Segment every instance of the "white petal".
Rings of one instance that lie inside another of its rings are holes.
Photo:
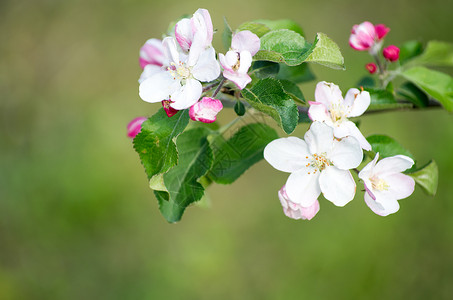
[[[353,199],[355,195],[356,189],[356,185],[354,180],[352,176],[349,171],[341,170],[333,166],[329,166],[324,170],[322,171],[319,180],[320,187],[323,194],[326,199],[330,201],[337,206],[341,207],[345,205]]]
[[[349,107],[351,107],[353,104],[356,97],[360,94],[360,90],[359,90],[356,88],[352,88],[348,90],[344,98],[344,104]]]
[[[251,56],[253,56],[259,51],[260,47],[260,41],[259,37],[250,31],[246,30],[245,31],[241,31],[233,36],[232,39],[231,48],[239,52],[246,51],[250,52]]]
[[[331,160],[336,167],[340,169],[346,170],[358,167],[363,159],[363,152],[358,141],[354,137],[346,137],[339,141],[335,140],[332,150],[329,154],[327,158]]]
[[[315,102],[309,101],[310,106],[308,110],[308,114],[309,118],[313,121],[325,122],[330,125],[329,123],[332,123],[331,118],[326,106],[323,104],[319,102]]]
[[[162,43],[163,44],[164,54],[170,63],[172,62],[178,65],[180,61],[179,52],[176,45],[176,41],[175,38],[171,37],[165,37]]]
[[[396,156],[384,158],[377,163],[374,169],[373,173],[381,177],[397,173],[401,173],[407,169],[411,168],[414,163],[412,159],[406,156],[402,155],[396,155]]]
[[[147,79],[160,72],[164,70],[161,69],[163,68],[156,65],[150,64],[149,64],[145,66],[143,71],[138,81],[140,83],[141,83]]]
[[[319,185],[319,172],[314,173],[314,168],[308,167],[300,170],[291,174],[288,179],[286,183],[286,191],[288,196],[292,202],[297,203],[304,207],[308,207],[312,206],[319,196],[321,192]]]
[[[335,137],[340,138],[342,138],[348,136],[352,136],[356,138],[359,142],[362,149],[369,151],[373,150],[372,149],[371,145],[369,143],[357,127],[352,121],[344,121],[339,124],[337,124],[334,128],[334,133]]]
[[[252,61],[252,57],[249,51],[241,51],[239,56],[240,58],[240,65],[238,71],[238,73],[242,74],[246,74],[248,71],[251,65]]]
[[[388,190],[384,191],[386,195],[387,194],[392,196],[389,197],[397,200],[402,199],[409,197],[413,193],[415,186],[415,182],[413,178],[407,175],[400,173],[390,175],[386,176],[379,177],[386,182],[389,186]]]
[[[276,169],[280,171],[287,172],[294,172],[306,166],[312,160],[306,142],[296,137],[288,137],[274,140],[265,147],[264,152],[264,157],[267,162]]]
[[[324,81],[317,83],[317,85],[315,91],[315,98],[316,102],[324,103],[323,104],[327,106],[325,107],[330,107],[331,102],[332,103],[339,103],[343,102],[343,98],[341,92],[341,91],[338,86],[332,83],[328,83]]]
[[[356,117],[361,115],[367,110],[369,106],[371,101],[369,92],[365,91],[363,91],[356,94],[354,94],[353,99],[352,105],[350,105],[351,109],[349,114],[348,117]]]
[[[228,64],[226,58],[224,54],[219,53],[218,55],[219,57],[220,64],[222,65],[223,69],[230,72],[234,72],[232,68],[231,69],[231,65]]]
[[[214,80],[218,78],[220,74],[220,67],[215,57],[215,50],[211,47],[202,52],[197,63],[193,68],[192,73],[195,78],[203,82],[208,82]]]
[[[193,33],[192,29],[191,20],[187,18],[185,18],[177,22],[177,23],[175,27],[175,35],[176,39],[181,47],[184,51],[189,51],[193,38]]]
[[[198,9],[194,14],[192,18],[192,22],[195,33],[198,34],[202,33],[202,35],[204,38],[204,47],[206,47],[210,46],[212,41],[213,35],[213,27],[210,15],[207,9]]]
[[[241,90],[247,86],[247,84],[251,82],[252,80],[250,76],[246,73],[244,74],[240,74],[237,72],[232,71],[224,70],[223,74],[225,78],[226,78],[231,81]]]
[[[375,156],[375,158],[370,162],[359,172],[358,177],[363,180],[368,180],[369,182],[369,178],[373,176],[373,171],[377,161],[379,157],[379,153],[378,152]],[[368,183],[367,186],[370,186]]]
[[[365,192],[364,198],[365,202],[370,209],[375,213],[381,216],[386,216],[393,213],[397,212],[399,210],[399,206],[398,201],[394,200],[385,202],[385,204],[380,203],[374,200],[373,199],[369,194]]]
[[[175,80],[167,71],[162,71],[145,80],[140,84],[139,89],[139,95],[144,101],[153,103],[168,99],[171,94],[175,91],[179,89],[180,85],[179,80]]]
[[[309,147],[310,153],[317,154],[325,153],[329,153],[332,149],[334,137],[333,134],[333,129],[327,125],[323,123],[319,122],[313,122],[309,130],[305,133],[304,139]]]
[[[239,54],[235,51],[228,51],[225,55],[225,60],[226,64],[232,67],[232,66],[236,65],[239,59]]]
[[[180,110],[188,108],[197,102],[201,95],[202,91],[202,86],[200,82],[194,79],[187,79],[185,85],[171,95],[171,100],[174,102],[170,105],[175,109]]]

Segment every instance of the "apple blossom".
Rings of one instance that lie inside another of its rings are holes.
[[[350,117],[356,117],[362,115],[366,110],[370,104],[370,94],[366,91],[361,92],[357,89],[353,88],[348,91],[344,99],[343,99],[341,91],[337,85],[323,81],[317,84],[315,92],[315,102],[309,101],[310,106],[308,112],[309,117],[313,121],[320,121],[325,123],[334,129],[335,137],[340,138],[347,136],[354,136],[359,142],[361,147],[365,150],[371,150],[371,146],[353,122],[348,119]]]
[[[381,46],[380,41],[383,39],[390,29],[382,24],[374,25],[367,21],[366,21],[358,25],[354,25],[351,31],[351,34],[349,39],[349,43],[352,48],[359,51],[369,50],[371,54],[376,54],[379,50]]]
[[[190,118],[195,121],[200,121],[204,123],[211,123],[216,121],[216,116],[223,108],[222,102],[217,99],[207,97],[203,97],[201,100],[190,107],[189,114]]]
[[[383,49],[383,55],[385,59],[391,62],[397,61],[399,59],[399,55],[400,49],[397,47],[393,45],[391,45]]]
[[[318,212],[320,208],[319,205],[319,201],[317,200],[309,207],[304,207],[299,204],[292,202],[288,196],[286,192],[285,184],[278,192],[278,196],[284,211],[285,215],[290,218],[297,220],[299,219],[306,220],[311,220]]]
[[[303,140],[296,137],[281,138],[273,141],[264,148],[264,159],[279,171],[291,173],[286,183],[286,193],[291,201],[306,208],[311,207],[322,192],[325,198],[338,206],[343,206],[353,199],[356,191],[356,184],[348,169],[355,168],[361,163],[363,153],[358,141],[352,135],[339,140],[334,138],[333,129],[324,123],[314,122],[306,133]]]
[[[408,197],[413,193],[415,184],[414,179],[407,175],[400,173],[412,167],[414,161],[408,157],[403,155],[399,155],[385,158],[377,162],[380,153],[377,153],[374,159],[361,170],[358,177],[363,180],[366,190],[364,198],[366,203],[372,211],[379,215],[384,216],[397,212],[399,208],[398,200]]]
[[[229,51],[224,55],[219,53],[219,60],[224,70],[222,75],[233,82],[241,91],[247,84],[251,82],[251,77],[247,74],[252,62],[252,57],[260,50],[260,41],[259,37],[250,31],[246,30],[233,35],[230,51]]]
[[[377,71],[377,67],[375,63],[368,63],[369,64],[366,64],[365,68],[370,72],[368,73],[373,74]]]
[[[128,137],[133,138],[141,131],[141,126],[143,122],[148,118],[144,117],[138,117],[129,122],[128,126],[127,124],[127,128],[128,134],[127,132]]]

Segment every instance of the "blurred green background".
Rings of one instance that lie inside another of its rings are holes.
[[[320,213],[310,222],[290,220],[284,216],[276,193],[288,177],[261,161],[231,186],[214,185],[209,188],[211,208],[190,207],[179,224],[168,224],[160,214],[153,193],[148,187],[145,173],[126,133],[126,125],[133,117],[153,114],[160,106],[146,103],[138,98],[138,50],[147,38],[160,36],[170,22],[183,14],[191,14],[200,7],[209,9],[217,32],[214,45],[221,52],[222,16],[226,16],[233,28],[245,21],[261,18],[292,18],[302,25],[310,42],[317,32],[324,32],[340,45],[348,71],[338,71],[312,65],[318,79],[338,83],[345,93],[365,71],[368,55],[354,51],[347,45],[351,26],[365,20],[387,24],[391,29],[385,44],[400,44],[409,39],[453,41],[453,2],[444,0],[312,1],[281,0],[277,1],[233,0],[224,2],[202,1],[155,1],[98,0],[64,1],[40,0],[31,1],[1,0],[0,5],[0,139],[0,299],[453,299],[453,122],[451,115],[442,110],[378,114],[362,118],[362,131],[367,135],[378,133],[391,135],[411,151],[422,165],[433,157],[439,165],[440,179],[437,197],[428,197],[418,187],[411,198],[400,201],[401,211],[388,217],[378,217],[365,204],[359,187],[355,200],[341,209],[322,199]],[[302,85],[306,98],[312,99],[315,82]],[[307,128],[302,125],[295,134],[301,136]],[[224,123],[230,116],[225,113],[221,118]]]

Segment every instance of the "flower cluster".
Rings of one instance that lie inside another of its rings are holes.
[[[303,139],[295,137],[280,138],[269,143],[264,150],[264,157],[266,161],[279,171],[290,173],[286,184],[278,193],[284,211],[287,216],[294,219],[311,219],[319,210],[319,203],[318,198],[321,194],[335,205],[342,207],[354,199],[356,188],[355,182],[350,172],[351,168],[356,171],[363,159],[363,149],[371,151],[371,146],[357,127],[349,118],[363,115],[370,103],[370,96],[368,92],[350,88],[344,99],[338,86],[332,83],[318,82],[315,93],[316,102],[310,102],[308,113],[313,122]],[[359,176],[363,181],[366,189],[365,198],[366,204],[376,213],[383,216],[396,212],[399,208],[397,200],[408,197],[414,191],[414,180],[410,177],[401,173],[412,166],[414,162],[408,157],[401,155],[385,158],[376,164],[380,154],[376,154],[375,159],[360,171]]]

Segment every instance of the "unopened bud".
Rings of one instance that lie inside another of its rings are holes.
[[[399,55],[400,49],[397,47],[393,45],[391,45],[383,49],[383,55],[388,61],[393,62],[398,60],[399,59]]]
[[[373,74],[377,71],[377,67],[375,63],[369,63],[365,65],[365,68],[370,72],[368,73]]]
[[[127,129],[128,133],[127,132],[128,137],[133,138],[141,131],[141,126],[143,122],[148,118],[145,117],[138,117],[134,119],[127,125]]]

